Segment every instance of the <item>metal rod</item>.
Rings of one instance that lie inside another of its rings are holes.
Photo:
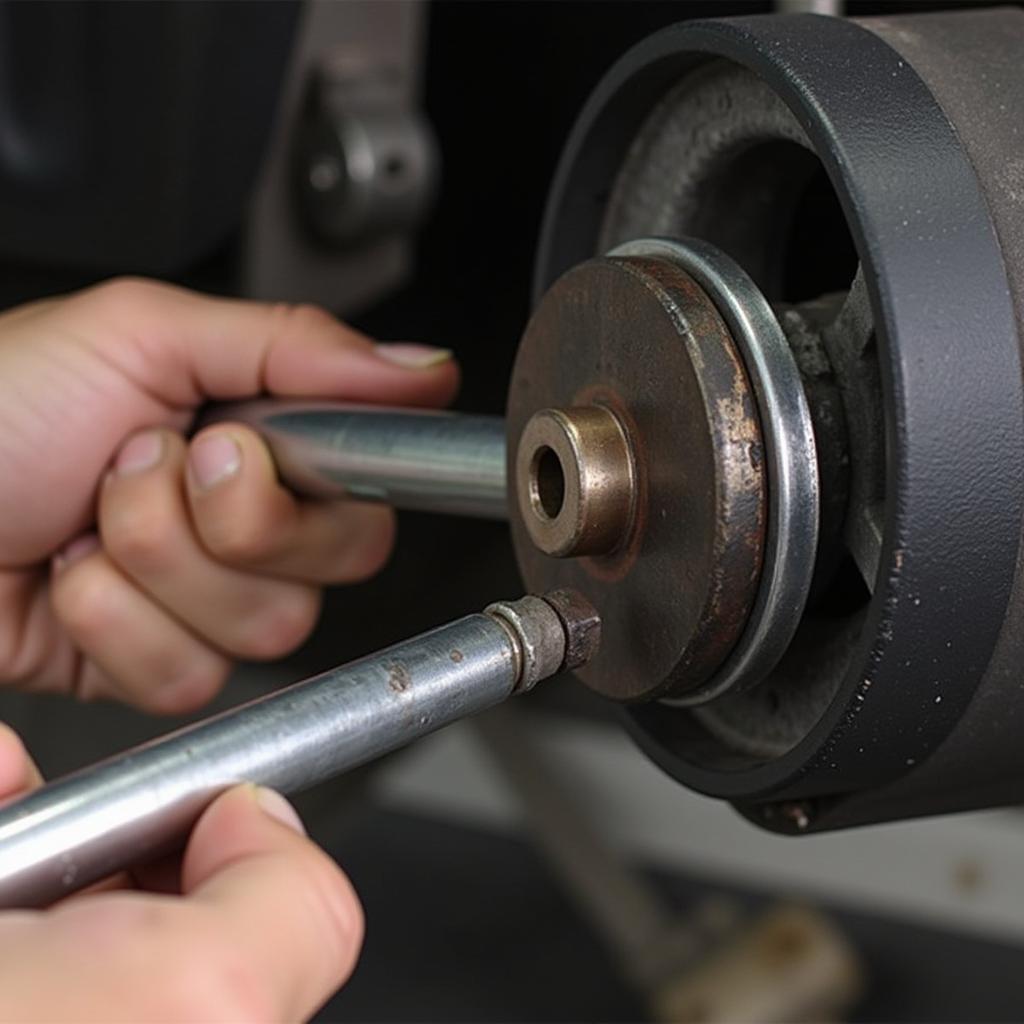
[[[553,594],[553,603],[534,597],[492,605],[488,609],[178,731],[70,775],[0,809],[0,907],[44,905],[118,871],[177,849],[203,810],[220,793],[236,783],[251,782],[292,793],[376,758],[444,725],[494,705],[517,692],[593,653],[597,640],[589,607],[578,613]],[[586,637],[586,650],[581,653],[578,634]]]
[[[269,445],[283,480],[297,491],[319,497],[348,497],[385,502],[398,508],[501,520],[507,519],[505,421],[500,417],[319,402],[281,401],[267,399],[211,406],[203,422],[239,421],[257,430]]]

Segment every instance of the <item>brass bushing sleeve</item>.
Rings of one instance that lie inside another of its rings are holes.
[[[526,425],[520,439],[516,457],[517,498],[521,515],[533,542],[542,552],[557,557],[606,554],[616,549],[628,535],[635,501],[635,470],[628,438],[616,415],[604,407],[595,405],[562,409],[545,409],[536,413]]]

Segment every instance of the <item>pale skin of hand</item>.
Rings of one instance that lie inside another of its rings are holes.
[[[0,685],[118,699],[153,712],[185,712],[201,706],[221,688],[235,658],[278,658],[302,642],[316,622],[322,584],[363,580],[382,566],[393,546],[394,515],[383,507],[298,500],[278,483],[268,450],[251,430],[228,422],[185,437],[197,409],[208,400],[270,395],[427,406],[445,405],[456,391],[459,371],[446,352],[407,344],[379,346],[318,309],[209,298],[153,282],[121,279],[63,298],[21,307],[0,316]],[[141,876],[153,891],[113,891],[114,883],[41,912],[0,912],[0,1020],[255,1021],[297,1020],[308,1016],[348,977],[361,945],[363,915],[342,871],[301,833],[301,825],[287,801],[270,791],[241,787],[217,799],[197,824],[181,862]],[[0,725],[0,802],[37,785],[38,776],[17,738]]]
[[[425,406],[446,404],[458,385],[458,370],[444,351],[409,345],[379,346],[318,309],[215,299],[152,282],[120,279],[71,296],[19,308],[0,316],[0,681],[33,690],[71,692],[82,698],[113,697],[154,712],[185,712],[201,706],[219,690],[235,658],[277,658],[305,639],[318,617],[320,585],[361,580],[379,570],[392,548],[394,525],[390,510],[363,504],[298,501],[277,482],[269,452],[252,430],[231,423],[208,428],[189,441],[182,437],[202,402],[268,394]]]
[[[361,909],[348,881],[331,859],[306,837],[292,807],[273,791],[238,786],[216,800],[197,823],[180,864],[167,863],[148,873],[155,891],[143,892],[122,877],[42,911],[0,912],[0,1021],[157,1024],[296,1021],[308,1018],[347,978],[355,965],[364,932]],[[15,798],[39,784],[39,776],[14,733],[0,725],[0,801]]]

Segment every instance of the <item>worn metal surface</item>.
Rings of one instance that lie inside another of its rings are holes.
[[[817,301],[776,307],[776,312],[798,367],[813,425],[819,482],[819,539],[809,603],[813,605],[825,595],[833,580],[843,553],[847,512],[851,504],[851,433],[849,407],[859,398],[867,408],[857,425],[870,422],[872,443],[879,451],[885,446],[877,363],[870,349],[863,348],[858,352],[853,372],[842,381],[830,348],[821,336],[824,327],[834,324],[847,296],[840,293],[826,295]],[[848,378],[873,385],[868,394],[858,386],[846,387]],[[883,459],[877,466],[882,488],[877,494],[884,499],[884,464]],[[849,332],[842,331],[842,351],[849,351]],[[858,429],[858,462],[861,462],[863,438]],[[873,329],[867,307],[869,331]]]
[[[820,510],[820,493],[816,446],[811,416],[796,360],[780,325],[760,290],[740,267],[717,248],[699,240],[638,239],[612,250],[612,255],[664,258],[683,268],[704,289],[725,320],[748,375],[759,414],[767,476],[767,528],[762,576],[749,620],[738,643],[724,664],[700,687],[678,698],[680,703],[701,704],[734,690],[747,688],[761,681],[783,656],[798,626],[811,586],[818,545]]]
[[[820,167],[839,199],[863,268],[862,293],[867,298],[885,408],[884,502],[851,532],[862,570],[875,588],[855,615],[845,616],[841,630],[810,635],[802,665],[781,664],[771,684],[751,691],[764,699],[757,718],[776,727],[777,742],[754,753],[722,741],[689,712],[648,706],[635,712],[638,736],[647,751],[676,777],[699,789],[768,809],[775,800],[809,799],[808,828],[815,828],[831,795],[876,786],[918,769],[957,723],[981,681],[1009,610],[1024,501],[1024,408],[1017,324],[1000,243],[988,205],[993,196],[1008,214],[999,232],[1010,233],[1013,186],[1005,177],[1020,143],[1004,130],[999,161],[981,162],[970,152],[913,62],[862,25],[836,19],[799,16],[693,23],[663,31],[628,53],[597,88],[574,130],[552,189],[537,269],[538,294],[571,265],[601,249],[605,210],[641,125],[669,93],[740,66],[763,93],[776,97],[781,138],[771,148],[735,147],[712,161],[715,118],[743,115],[730,94],[700,108],[707,129],[685,136],[663,183],[697,203],[667,226],[634,222],[632,231],[701,234],[737,258],[771,300],[787,299],[771,258],[797,210],[793,179],[811,180]],[[992,34],[1005,58],[1000,74],[980,79],[961,62],[945,80],[951,94],[982,93],[993,111],[1012,110],[1020,84],[1020,13],[1008,11]],[[935,18],[904,19],[889,37],[926,52]],[[951,779],[933,788],[930,809],[953,804]],[[681,180],[690,151],[703,164],[696,180]],[[983,743],[964,747],[980,765],[990,757]],[[985,134],[978,103],[969,128],[972,136]],[[774,815],[771,826],[796,830],[795,820]],[[747,189],[719,188],[731,172]],[[743,196],[750,207],[729,207],[729,195]],[[974,47],[973,64],[985,64],[984,46]]]
[[[349,314],[363,308],[406,281],[414,265],[414,239],[408,230],[381,237],[370,237],[349,248],[326,247],[305,224],[296,201],[294,144],[314,74],[352,59],[372,78],[386,77],[393,91],[394,107],[413,111],[419,106],[426,33],[426,6],[418,0],[392,0],[384,5],[373,0],[347,0],[346,4],[323,0],[312,0],[302,5],[300,24],[264,163],[247,218],[243,242],[240,287],[243,294],[260,299],[314,302],[340,313]]]
[[[615,552],[600,556],[555,559],[536,548],[520,516],[511,521],[518,560],[531,589],[551,590],[568,587],[584,594],[600,612],[603,633],[601,657],[578,673],[588,686],[616,700],[629,701],[679,694],[701,685],[727,657],[740,636],[757,593],[765,539],[766,484],[761,431],[747,373],[722,317],[696,281],[669,261],[631,257],[593,260],[568,272],[545,294],[524,334],[510,385],[507,432],[514,451],[528,421],[540,409],[606,404],[626,430],[635,461],[637,500],[631,535]]]
[[[539,597],[494,606],[494,611],[470,616],[171,734],[50,784],[0,810],[0,906],[42,906],[126,867],[146,862],[177,847],[205,807],[224,789],[241,782],[258,783],[290,794],[366,762],[449,723],[482,710],[558,671],[566,659],[566,604],[559,613]]]
[[[438,148],[427,120],[409,103],[406,83],[389,68],[367,59],[366,53],[340,52],[316,67],[296,136],[296,194],[308,228],[327,247],[348,250],[374,239],[403,237],[419,226],[432,206],[439,172]]]
[[[786,265],[785,228],[798,206],[803,188],[813,178],[817,164],[803,127],[771,87],[748,70],[723,61],[706,62],[673,80],[633,124],[633,135],[601,214],[597,246],[601,253],[641,237],[698,238],[724,252],[743,268],[772,303],[783,298]]]
[[[537,547],[545,553],[557,557],[610,554],[627,541],[636,504],[636,472],[627,434],[615,415],[602,405],[564,409],[547,409],[537,412],[527,423],[518,442],[515,473],[518,514]]]
[[[557,673],[565,663],[567,646],[565,627],[559,614],[542,598],[529,595],[516,601],[500,601],[487,606],[485,613],[507,629],[512,639],[515,656],[516,691],[530,690],[536,683]]]
[[[1024,221],[1021,217],[1020,169],[1024,166],[1024,138],[1020,131],[1018,112],[1024,102],[1024,10],[1006,7],[921,16],[869,19],[860,24],[883,39],[925,81],[955,129],[982,186],[999,243],[1017,319],[1018,337],[1024,337]],[[1010,603],[999,623],[1000,634],[974,697],[945,740],[910,772],[882,788],[849,794],[841,799],[814,802],[810,829],[826,829],[884,820],[1020,802],[1024,778],[1024,701],[1020,700],[1024,654],[1024,570],[1019,556],[1014,560],[1005,548],[1006,567],[1015,566]],[[1024,432],[1017,408],[978,404],[971,415],[993,432],[993,443],[1003,460],[1000,467],[958,462],[962,489],[949,502],[959,506],[992,472],[1002,471],[1012,482],[1021,480],[1022,460],[1005,453],[1005,446]],[[988,373],[992,351],[1002,343],[1002,336],[978,332],[961,340],[978,358],[977,373]],[[984,308],[974,296],[973,280],[966,280],[959,298],[982,316]],[[1001,912],[1018,904],[992,891],[987,906]],[[916,238],[926,239],[934,228],[915,218]],[[1003,513],[1019,530],[1024,524],[1011,505]],[[963,427],[954,409],[948,412],[949,429],[958,431]],[[921,672],[928,664],[922,657],[910,666]],[[946,355],[934,350],[944,374]],[[974,381],[963,384],[970,397],[976,386]],[[1012,843],[1004,839],[998,849],[1012,849]],[[945,642],[957,642],[957,637],[946,635]]]
[[[727,252],[775,303],[786,300],[787,239],[808,191],[822,172],[800,122],[770,87],[747,69],[722,61],[699,67],[666,92],[641,123],[617,177],[601,227],[601,245],[609,245],[650,231],[693,234]],[[704,703],[696,714],[701,725],[727,750],[758,760],[778,756],[797,745],[828,708],[849,666],[868,593],[837,601],[831,593],[837,581],[819,576],[817,600],[803,624],[798,614],[781,629],[771,628],[764,633],[774,644],[775,661],[786,650],[785,662],[757,688],[718,688],[729,697]],[[884,432],[880,421],[873,424],[872,451],[859,447],[852,460],[858,479],[874,477],[874,448],[881,448]],[[827,507],[833,532],[845,530],[848,509],[834,489],[822,496],[819,486],[818,521]],[[841,314],[843,333],[862,341],[873,329],[869,308],[863,330],[855,318]],[[792,521],[790,498],[774,490],[768,531],[779,514]],[[741,278],[738,293],[722,280],[713,292],[730,305],[751,289]],[[858,422],[878,406],[859,391],[849,404]],[[754,355],[762,355],[759,338],[740,324],[732,330]],[[779,422],[784,439],[786,419],[762,400],[766,432]],[[807,349],[797,339],[779,337],[778,325],[771,324],[775,349]],[[831,250],[843,245],[843,224],[833,224],[823,239]],[[821,561],[804,539],[803,564],[795,579],[806,585],[808,560]],[[811,384],[804,373],[794,388],[791,356],[786,397]],[[842,605],[844,614],[814,615],[821,605]],[[793,568],[778,558],[773,563],[777,572],[793,575]],[[829,445],[814,438],[813,447],[818,460]],[[806,439],[807,415],[803,411],[795,419]],[[846,288],[854,266],[832,286]],[[786,481],[786,467],[776,467],[775,477]],[[807,495],[809,487],[795,488],[787,482],[787,490]],[[748,678],[765,679],[764,671],[748,673]],[[814,263],[823,261],[826,253],[814,251]],[[821,399],[820,389],[811,386],[809,392]],[[807,440],[797,447],[807,453]]]
[[[545,601],[554,609],[561,619],[566,631],[566,649],[563,669],[569,671],[585,665],[597,654],[601,641],[601,621],[597,610],[579,592],[565,589],[547,592],[544,596]]]
[[[257,400],[211,406],[204,415],[204,422],[226,421],[243,423],[255,429],[268,444],[282,479],[295,489],[314,496],[386,502],[399,508],[502,520],[507,517],[505,428],[502,418],[409,409],[396,409],[325,402]]]

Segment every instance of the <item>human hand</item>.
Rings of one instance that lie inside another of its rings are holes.
[[[381,568],[393,544],[393,514],[386,508],[350,502],[301,502],[278,484],[269,452],[254,432],[240,425],[217,424],[188,441],[181,435],[206,399],[236,399],[264,393],[410,405],[443,405],[457,388],[457,368],[444,351],[409,345],[379,346],[317,309],[210,298],[154,282],[119,279],[64,298],[19,307],[0,316],[0,681],[38,690],[74,692],[83,699],[110,695],[154,712],[183,712],[212,698],[228,674],[232,658],[277,658],[297,646],[315,625],[322,583],[358,581]]]
[[[149,871],[160,892],[135,889],[125,875],[42,911],[0,911],[0,1021],[140,1022],[263,1021],[299,1020],[309,1017],[351,974],[363,939],[363,913],[349,882],[331,859],[304,836],[298,817],[284,798],[269,790],[238,786],[215,801],[197,823],[181,860]],[[16,797],[39,784],[39,776],[14,733],[0,725],[0,801]]]

